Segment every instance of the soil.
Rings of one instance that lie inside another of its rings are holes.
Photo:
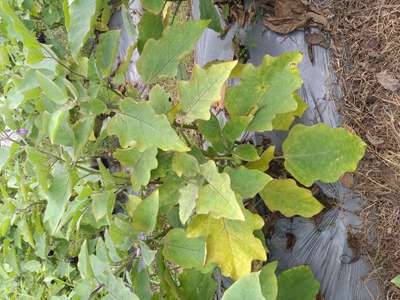
[[[372,267],[371,275],[379,280],[384,290],[384,299],[400,299],[400,290],[389,281],[400,273],[400,89],[400,20],[400,0],[318,0],[319,7],[330,12],[328,16],[330,31],[333,41],[332,49],[335,69],[340,81],[344,96],[340,113],[344,118],[344,126],[360,135],[368,145],[367,153],[353,179],[353,189],[362,193],[366,203],[361,213],[364,222],[361,239],[361,254],[365,256]]]

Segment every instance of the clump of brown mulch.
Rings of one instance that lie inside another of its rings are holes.
[[[344,97],[341,112],[346,126],[361,136],[368,145],[367,153],[356,175],[355,189],[363,193],[366,204],[361,214],[365,221],[363,229],[364,235],[363,252],[368,258],[373,269],[371,275],[377,277],[384,287],[385,299],[400,299],[400,290],[390,283],[391,279],[400,273],[400,91],[396,87],[396,82],[400,77],[400,0],[319,0],[321,9],[327,8],[331,12],[330,21],[331,32],[334,42],[334,55],[336,71],[342,86]]]

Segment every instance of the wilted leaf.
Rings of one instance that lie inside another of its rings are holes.
[[[206,239],[207,253],[206,264],[215,263],[220,267],[223,275],[230,277],[236,280],[251,272],[251,262],[254,260],[266,260],[266,252],[260,240],[253,235],[253,231],[262,227],[263,223],[262,219],[257,215],[253,214],[246,210],[245,213],[245,221],[222,219],[224,218],[216,219],[208,215],[197,215],[188,226],[187,232],[189,237],[195,237],[202,236]]]
[[[174,151],[183,152],[189,150],[187,146],[182,142],[176,133],[171,127],[165,115],[157,115],[150,103],[146,102],[139,103],[128,99],[123,101],[120,105],[120,112],[113,117],[109,124],[108,130],[109,134],[113,134],[117,135],[121,144],[125,148],[130,146],[134,146],[140,151],[150,148],[159,148],[165,151],[173,150]]]
[[[214,161],[210,161],[200,166],[201,173],[209,183],[200,188],[196,210],[198,214],[206,214],[210,213],[213,218],[223,218],[240,220],[244,220],[244,216],[235,194],[231,188],[229,175],[225,173],[219,173]]]
[[[310,186],[317,180],[327,183],[335,182],[342,175],[346,172],[350,172],[355,170],[359,161],[364,155],[366,145],[358,136],[351,134],[343,128],[331,128],[324,124],[319,124],[311,126],[306,126],[298,124],[291,129],[287,138],[283,144],[283,150],[285,161],[285,167],[298,181],[306,186]]]
[[[298,215],[309,218],[321,212],[324,207],[318,200],[313,197],[311,191],[297,186],[296,182],[290,178],[285,180],[273,180],[268,183],[260,194],[268,208],[272,211],[279,211],[287,217],[291,217]]]

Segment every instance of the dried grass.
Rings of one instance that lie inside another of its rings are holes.
[[[356,185],[354,189],[363,193],[366,204],[362,211],[364,240],[362,252],[368,259],[373,269],[371,276],[375,276],[382,284],[386,299],[400,299],[400,290],[390,283],[391,278],[400,273],[400,92],[391,92],[382,87],[376,79],[376,74],[384,70],[400,79],[400,0],[319,0],[319,6],[330,11],[331,32],[334,42],[333,48],[336,71],[343,89],[344,97],[341,111],[346,127],[350,128],[360,135],[368,145],[367,153],[356,175]]]

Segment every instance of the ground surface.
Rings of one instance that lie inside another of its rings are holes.
[[[390,283],[390,279],[400,273],[400,90],[396,77],[400,79],[400,0],[325,0],[321,6],[329,10],[329,18],[330,32],[333,38],[334,64],[343,90],[344,96],[341,114],[344,118],[344,125],[359,134],[368,145],[367,154],[355,176],[353,189],[362,192],[366,203],[361,215],[364,220],[362,250],[372,267],[372,276],[376,276],[384,288],[385,299],[400,299],[400,291]]]

